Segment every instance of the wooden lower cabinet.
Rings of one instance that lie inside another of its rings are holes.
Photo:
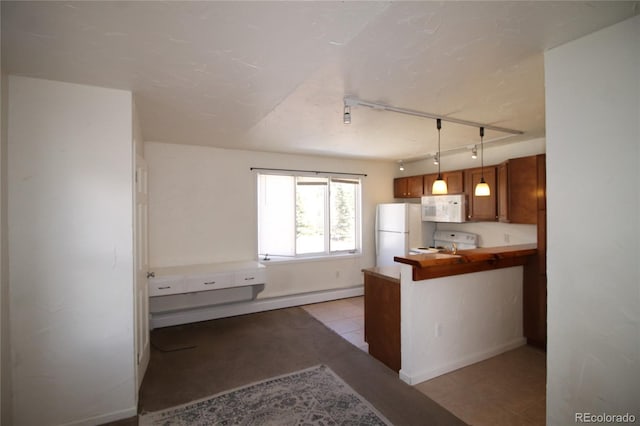
[[[547,283],[546,274],[541,273],[539,265],[540,261],[538,256],[532,257],[524,269],[523,292],[523,333],[529,344],[546,350],[547,330]]]
[[[389,278],[387,279],[375,274],[364,271],[365,297],[365,340],[368,344],[369,354],[382,362],[394,371],[399,372],[401,367],[400,326],[400,283],[396,280]]]

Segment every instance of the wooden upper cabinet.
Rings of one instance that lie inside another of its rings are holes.
[[[407,178],[395,178],[394,181],[394,198],[406,198],[408,194],[408,183]]]
[[[464,187],[464,171],[460,170],[458,171],[447,172],[443,173],[443,179],[446,181],[447,185],[448,194],[459,194],[465,192]]]
[[[524,157],[511,159],[504,163],[498,166],[498,212],[499,220],[503,222],[526,224],[537,224],[538,198],[538,163],[537,156]]]
[[[433,182],[437,179],[437,172],[436,174],[432,174],[424,175],[423,178],[424,195],[431,195],[432,191]]]
[[[398,178],[394,179],[394,198],[418,198],[422,197],[423,193],[423,176],[422,175],[418,176],[414,176]]]
[[[420,174],[420,176],[415,176],[407,177],[408,185],[408,193],[410,198],[419,198],[423,196],[423,178]]]
[[[447,184],[447,190],[448,194],[459,194],[465,192],[464,185],[464,173],[463,169],[458,171],[442,172],[443,179]],[[433,174],[425,175],[423,177],[424,195],[431,195],[433,183],[437,178],[437,173]]]
[[[508,162],[504,162],[497,166],[497,200],[498,220],[501,222],[508,222],[509,220],[508,199],[509,201],[508,180]]]
[[[467,169],[465,172],[465,188],[469,202],[467,219],[470,221],[496,221],[497,217],[497,184],[496,173],[497,171],[495,166],[484,167],[484,177],[486,182],[490,188],[490,196],[478,196],[474,195],[476,185],[480,182],[482,175],[482,168]]]
[[[449,194],[467,193],[468,197],[468,221],[497,221],[524,224],[539,224],[539,210],[546,210],[545,177],[545,154],[524,157],[511,159],[496,166],[484,166],[484,177],[490,188],[491,194],[487,197],[476,197],[474,193],[475,187],[482,177],[482,168],[477,168],[453,171],[442,172],[442,177],[446,181]],[[394,179],[394,198],[419,198],[423,195],[431,195],[433,183],[437,178],[437,173],[399,178]]]

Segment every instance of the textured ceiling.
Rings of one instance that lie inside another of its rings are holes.
[[[370,101],[524,131],[524,135],[505,140],[531,139],[545,135],[543,51],[638,14],[638,2],[262,2],[2,2],[2,72],[134,91],[145,140],[255,150],[390,159],[419,158],[437,150],[435,121],[360,107],[352,107],[352,125],[342,124],[343,96],[351,95]],[[443,151],[478,143],[478,130],[444,122],[442,132]],[[486,140],[504,137],[500,132],[487,132]]]

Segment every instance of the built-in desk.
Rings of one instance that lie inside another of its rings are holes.
[[[254,300],[259,293],[263,290],[266,282],[266,270],[265,266],[256,261],[241,261],[239,262],[230,262],[157,268],[152,268],[153,275],[149,280],[149,305],[152,327],[162,327],[216,318],[221,316],[218,312],[211,309],[212,307],[228,305],[242,301]]]

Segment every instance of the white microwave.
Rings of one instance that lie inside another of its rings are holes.
[[[466,194],[456,194],[454,195],[444,195],[422,196],[422,209],[421,211],[422,221],[437,222],[453,222],[458,223],[465,222],[467,209],[466,204]]]

